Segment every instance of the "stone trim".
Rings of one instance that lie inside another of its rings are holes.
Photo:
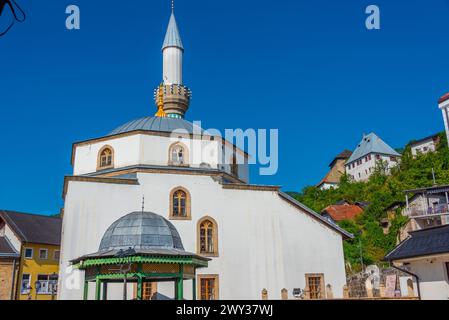
[[[65,176],[64,179],[63,195],[63,199],[65,198],[67,191],[69,181],[82,182],[103,183],[110,184],[114,184],[135,185],[139,185],[138,180],[134,179],[126,179],[114,178],[98,177],[76,176]]]
[[[71,161],[72,167],[74,164],[75,155],[76,151],[76,147],[80,146],[93,144],[95,143],[113,140],[139,134],[145,135],[165,137],[171,137],[173,133],[169,132],[165,132],[144,130],[136,130],[133,131],[107,136],[76,142],[72,144],[72,152]],[[217,138],[217,137],[209,135],[187,134],[183,133],[179,133],[179,136],[189,139],[194,139],[201,140],[205,137],[212,138]],[[221,136],[222,143],[227,146],[231,146],[234,148],[247,159],[249,158],[249,154],[243,150],[240,149],[222,137]]]

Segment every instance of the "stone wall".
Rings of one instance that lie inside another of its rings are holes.
[[[348,298],[383,298],[387,296],[385,292],[387,285],[387,276],[392,275],[396,275],[396,291],[401,290],[400,277],[410,277],[410,275],[393,268],[380,269],[375,266],[370,266],[365,271],[347,277],[347,284]],[[402,297],[410,297],[407,293],[407,295],[403,294]],[[373,276],[373,273],[377,273],[379,276]],[[401,288],[406,292],[408,288]],[[398,292],[394,293],[398,295]]]
[[[13,261],[9,259],[0,259],[0,300],[11,300],[12,281]]]

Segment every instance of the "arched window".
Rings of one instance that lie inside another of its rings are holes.
[[[112,168],[114,164],[114,152],[111,146],[105,146],[99,151],[97,169],[103,169]]]
[[[205,217],[199,221],[198,226],[198,253],[205,256],[211,256],[215,257],[218,256],[218,235],[217,224],[214,219],[209,217]]]
[[[171,144],[169,151],[169,164],[174,165],[187,165],[188,163],[188,151],[186,146],[180,143],[176,143],[172,145]]]
[[[171,191],[170,196],[170,207],[169,218],[173,220],[191,220],[190,206],[191,208],[191,199],[188,190],[182,187],[177,187]]]

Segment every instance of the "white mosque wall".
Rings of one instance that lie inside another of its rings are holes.
[[[106,140],[94,141],[90,144],[82,144],[75,147],[74,175],[82,175],[96,172],[98,163],[98,155],[101,149],[106,146],[112,147],[114,151],[114,168],[122,168],[135,165],[144,165],[167,166],[169,163],[169,150],[171,145],[175,143],[181,143],[187,147],[189,159],[189,166],[195,168],[200,168],[206,165],[213,169],[221,169],[231,174],[230,159],[226,162],[224,155],[232,155],[232,146],[228,145],[224,147],[228,152],[222,152],[220,146],[222,145],[221,140],[217,139],[212,141],[208,140],[179,138],[176,134],[171,137],[166,137],[154,135],[138,134],[129,136],[116,137]],[[242,180],[247,182],[249,178],[249,169],[247,164],[240,164],[239,167],[239,176]],[[238,160],[244,163],[242,153],[238,152]]]
[[[216,220],[218,225],[218,237],[219,257],[211,259],[208,269],[199,269],[197,274],[219,274],[219,299],[260,299],[262,289],[267,288],[270,299],[280,299],[282,288],[288,289],[290,299],[293,288],[305,288],[305,273],[323,273],[326,285],[332,285],[335,297],[341,297],[345,278],[342,239],[340,234],[281,199],[277,192],[226,189],[208,176],[173,175],[138,173],[139,185],[123,185],[92,183],[70,181],[66,195],[63,225],[64,230],[62,243],[60,299],[82,299],[82,273],[77,288],[68,289],[65,284],[68,276],[64,271],[72,259],[98,251],[101,238],[108,227],[116,220],[133,211],[140,211],[142,196],[145,195],[145,210],[154,212],[168,219],[169,201],[169,192],[178,185],[188,189],[191,195],[191,221],[172,221],[180,234],[186,251],[196,252],[197,230],[198,219],[209,216]],[[158,286],[158,292],[173,297],[173,283],[165,283]],[[185,281],[185,299],[191,299],[191,281]],[[122,288],[107,290],[111,297],[120,297]]]
[[[130,136],[120,137],[104,141],[96,142],[95,141],[90,144],[86,144],[80,145],[75,148],[74,170],[73,175],[80,175],[97,172],[98,156],[101,149],[106,146],[111,146],[114,151],[114,163],[116,168],[139,164],[139,160],[141,151],[140,146],[140,135],[132,135]]]

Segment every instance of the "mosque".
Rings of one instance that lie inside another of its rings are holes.
[[[343,297],[343,287],[346,283],[343,250],[343,241],[353,236],[282,192],[279,187],[249,184],[248,154],[225,139],[209,134],[185,119],[191,101],[191,91],[183,82],[183,59],[184,49],[172,6],[172,11],[162,50],[163,58],[163,83],[155,90],[156,113],[124,124],[104,136],[73,144],[72,155],[73,174],[64,178],[64,202],[58,298],[64,300],[106,300],[129,299],[149,300],[166,299],[210,300],[223,299],[291,299],[301,293],[311,299]],[[201,157],[195,156],[194,147],[199,145]]]

